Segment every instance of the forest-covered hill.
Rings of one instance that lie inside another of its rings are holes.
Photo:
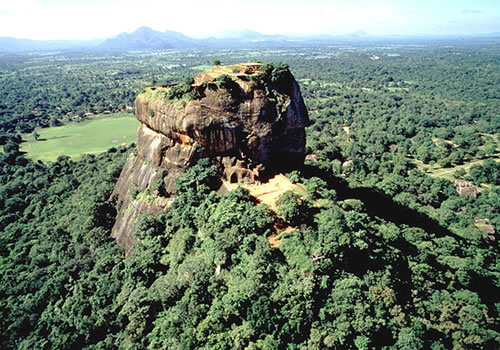
[[[0,340],[1,348],[73,349],[77,348],[178,349],[323,349],[327,348],[464,349],[495,348],[500,341],[500,303],[498,151],[500,58],[497,45],[468,46],[459,43],[449,46],[398,46],[269,48],[250,53],[246,50],[191,52],[136,53],[119,55],[21,56],[0,56],[1,133],[0,174]],[[306,190],[300,198],[288,192],[279,202],[276,216],[242,189],[218,196],[218,171],[203,160],[177,179],[178,193],[170,209],[157,217],[141,216],[133,231],[138,242],[127,259],[120,248],[109,236],[116,212],[108,199],[125,160],[136,149],[120,147],[99,155],[88,155],[76,162],[64,156],[49,164],[28,160],[19,151],[20,133],[59,123],[75,122],[87,113],[129,107],[142,85],[178,81],[217,58],[228,64],[240,61],[244,60],[287,61],[299,84],[314,124],[307,129],[307,160],[305,166],[286,175]],[[296,228],[280,235],[279,247],[272,247],[267,239],[274,231],[278,217]],[[473,183],[478,191],[471,195],[458,196],[453,180],[457,178]]]

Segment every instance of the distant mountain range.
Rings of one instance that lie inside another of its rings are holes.
[[[196,47],[220,46],[229,45],[234,46],[260,42],[283,41],[289,40],[286,36],[278,35],[267,35],[247,29],[242,31],[228,31],[217,34],[205,39],[195,39],[178,32],[172,31],[159,32],[147,27],[142,27],[131,33],[123,33],[114,38],[108,39],[98,47],[101,49],[110,50],[130,50],[153,49],[185,48]]]
[[[113,38],[90,40],[56,40],[44,41],[25,39],[19,39],[7,37],[0,37],[0,52],[33,51],[68,50],[111,51],[124,51],[158,49],[186,48],[207,47],[258,45],[268,43],[278,43],[282,44],[293,43],[298,41],[329,42],[380,40],[384,38],[373,37],[362,31],[357,31],[349,34],[339,35],[317,35],[301,36],[267,35],[251,30],[222,32],[205,39],[195,39],[178,32],[168,30],[164,32],[157,31],[147,27],[141,27],[131,33],[122,33]],[[482,38],[493,37],[500,37],[499,32],[489,34],[480,34],[474,37]],[[391,36],[384,39],[400,39],[405,37],[399,36]],[[459,38],[459,36],[448,36],[447,38]],[[436,36],[435,38],[446,38]]]
[[[157,31],[147,27],[141,27],[131,33],[122,33],[113,38],[87,41],[41,41],[25,39],[18,39],[6,37],[0,37],[0,52],[4,51],[23,51],[56,50],[75,49],[124,51],[154,49],[188,48],[203,47],[222,45],[240,45],[253,42],[276,41],[286,41],[287,37],[279,35],[266,35],[250,30],[224,32],[212,37],[205,39],[195,39],[178,32],[168,30],[164,32]]]
[[[240,31],[226,31],[213,35],[211,39],[224,40],[236,40],[249,42],[268,41],[285,41],[289,39],[287,36],[281,35],[267,35],[248,29]]]

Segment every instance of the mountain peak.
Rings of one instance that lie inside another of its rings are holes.
[[[358,30],[356,31],[355,31],[349,34],[348,36],[355,37],[369,37],[370,35],[364,31],[362,30]]]
[[[149,27],[145,26],[140,26],[142,27],[137,28],[132,34],[137,33],[146,34],[161,33]]]
[[[167,30],[164,32],[160,32],[145,26],[142,26],[130,34],[128,33],[122,33],[116,37],[106,40],[101,46],[101,48],[112,50],[127,50],[150,49],[158,49],[181,48],[195,46],[197,41],[186,36],[181,33]]]

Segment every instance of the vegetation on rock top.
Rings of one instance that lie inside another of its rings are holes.
[[[277,64],[269,63],[244,63],[227,66],[217,66],[199,75],[207,78],[197,85],[193,78],[185,78],[185,80],[179,83],[162,86],[156,86],[146,87],[139,93],[138,98],[145,100],[154,100],[166,102],[187,101],[203,97],[205,90],[208,89],[220,88],[225,89],[236,99],[239,95],[240,86],[235,81],[239,79],[255,81],[264,86],[268,95],[272,95],[271,90],[276,89],[282,91],[283,87],[290,83],[293,78],[289,70],[289,65],[282,63]],[[250,72],[244,71],[247,66],[254,66],[259,68]]]

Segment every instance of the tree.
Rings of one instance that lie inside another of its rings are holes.
[[[288,189],[276,202],[277,208],[277,214],[283,218],[286,221],[294,225],[297,225],[303,222],[307,216],[308,209],[309,209],[305,201],[296,193]]]
[[[215,66],[219,66],[221,63],[221,61],[217,59],[215,59],[212,61],[212,65]]]
[[[325,181],[317,177],[311,177],[306,184],[306,190],[310,200],[314,201],[324,197],[327,191],[327,185]]]
[[[487,160],[483,161],[482,165],[478,164],[473,165],[470,169],[470,175],[473,180],[475,184],[480,185],[478,184],[484,183],[499,184],[499,174],[500,164],[491,159]]]
[[[456,170],[453,174],[454,178],[458,178],[456,179],[463,178],[466,174],[466,170],[464,168],[460,168]]]

